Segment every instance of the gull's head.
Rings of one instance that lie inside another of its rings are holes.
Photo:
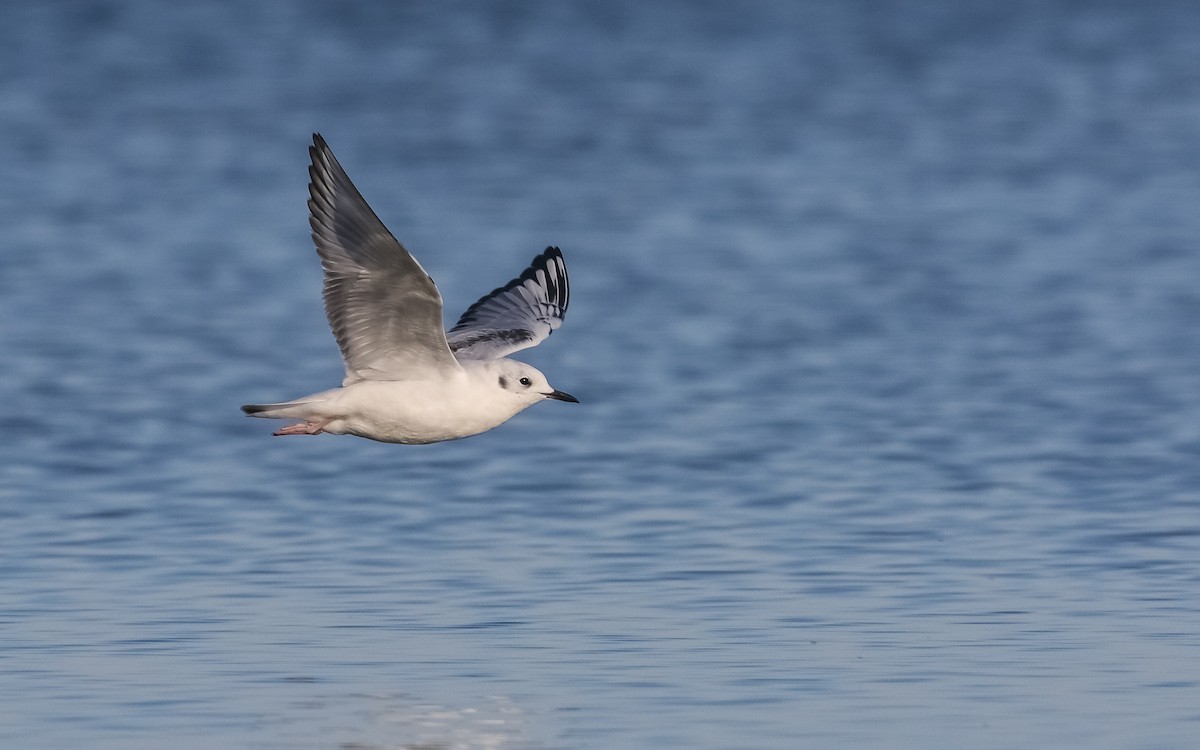
[[[578,399],[565,392],[557,390],[550,386],[544,374],[530,365],[512,360],[500,359],[489,362],[495,384],[501,390],[519,400],[527,406],[542,400],[550,399],[578,403]]]

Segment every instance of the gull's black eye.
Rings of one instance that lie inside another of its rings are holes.
[[[531,386],[532,382],[529,377],[521,377],[518,382],[523,386],[527,387]]]

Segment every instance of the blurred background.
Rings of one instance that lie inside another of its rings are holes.
[[[403,2],[80,2],[8,3],[0,30],[0,132],[4,133],[0,257],[0,745],[27,748],[407,748],[1190,747],[1200,733],[1200,210],[1200,8],[1189,2]],[[271,438],[276,423],[244,419],[238,404],[288,399],[338,384],[343,370],[320,305],[320,269],[307,232],[306,149],[320,130],[375,210],[440,284],[448,322],[551,244],[562,247],[572,276],[572,305],[563,329],[523,358],[584,403],[538,405],[496,431],[461,442],[408,448],[343,437]]]

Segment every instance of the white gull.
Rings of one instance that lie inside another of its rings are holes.
[[[539,370],[505,356],[537,344],[561,325],[568,305],[569,287],[565,264],[557,246],[545,249],[520,276],[486,295],[470,306],[448,333],[443,330],[441,296],[432,279],[375,215],[318,133],[313,136],[308,204],[312,234],[324,271],[324,308],[346,365],[343,386],[282,403],[245,405],[241,408],[249,416],[300,420],[273,433],[279,435],[350,434],[383,442],[421,444],[464,438],[495,428],[533,404],[548,399],[577,402],[573,396],[552,388]]]

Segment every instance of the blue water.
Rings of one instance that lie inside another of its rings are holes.
[[[1194,747],[1200,730],[1200,11],[1193,3],[779,2],[755,3],[27,3],[8,6],[0,34],[0,132],[4,133],[0,258],[0,746],[7,748],[651,749]],[[343,437],[271,438],[273,424],[242,417],[238,404],[291,397],[336,385],[342,370],[319,303],[320,271],[305,223],[306,145],[320,129],[377,211],[440,283],[450,319],[549,244],[562,246],[573,278],[572,306],[563,329],[525,357],[583,404],[542,403],[492,433],[454,443],[408,448]]]

